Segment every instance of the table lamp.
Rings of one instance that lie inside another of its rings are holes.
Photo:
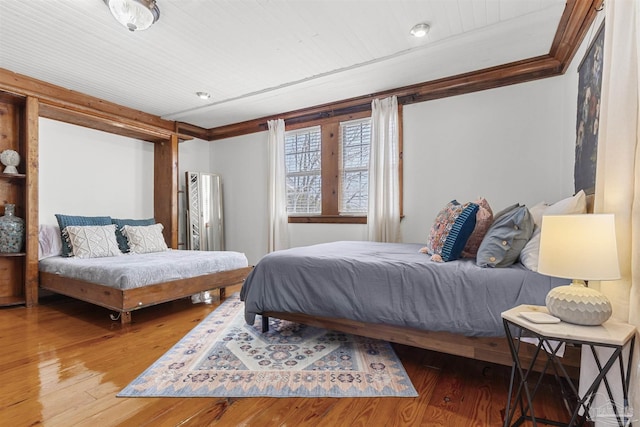
[[[546,305],[550,313],[564,321],[580,325],[600,325],[611,316],[612,307],[607,297],[598,291],[585,286],[585,281],[594,280],[616,280],[620,278],[620,273],[616,240],[614,214],[586,214],[584,215],[550,215],[542,217],[538,272],[550,276],[572,279],[572,284],[554,288],[546,295]]]

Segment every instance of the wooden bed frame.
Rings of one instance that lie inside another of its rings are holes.
[[[313,316],[299,313],[265,312],[263,316],[262,330],[268,329],[268,316],[323,328],[387,341],[469,358],[508,366],[512,366],[512,357],[508,342],[506,337],[472,337],[446,332],[436,332],[392,325],[368,323],[344,319]],[[579,378],[581,348],[574,346],[567,346],[562,362],[569,374],[574,378]],[[521,347],[520,354],[523,361],[527,364],[533,357],[535,346],[531,345]],[[594,195],[586,195],[587,213],[593,213]],[[544,358],[539,358],[534,368],[539,371],[543,368]]]
[[[506,337],[472,337],[446,332],[436,332],[383,324],[375,324],[343,319],[313,316],[298,313],[266,312],[263,315],[263,330],[266,322],[268,328],[268,317],[276,318],[313,326],[387,341],[488,362],[511,366],[513,362],[508,342]],[[563,365],[571,377],[578,378],[580,365],[580,347],[567,347],[563,359]],[[520,350],[521,359],[527,363],[532,359],[535,349],[534,345],[523,345]],[[535,369],[541,372],[545,357],[538,358]]]
[[[246,267],[171,281],[131,289],[123,290],[103,285],[66,277],[51,273],[39,272],[39,282],[42,289],[65,295],[110,309],[119,313],[122,325],[131,324],[131,311],[190,296],[199,292],[220,289],[221,298],[225,297],[225,287],[242,283],[253,267]]]

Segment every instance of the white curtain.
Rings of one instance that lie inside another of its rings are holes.
[[[267,124],[269,133],[268,144],[268,157],[269,165],[268,188],[268,219],[269,223],[268,252],[289,248],[288,225],[288,218],[286,206],[287,201],[286,188],[286,179],[284,147],[284,140],[285,124],[283,119],[269,120]]]
[[[601,282],[600,288],[612,301],[614,318],[640,327],[640,192],[639,111],[640,92],[639,53],[640,7],[636,1],[626,0],[606,0],[604,61],[597,160],[596,189],[594,211],[614,213],[616,217],[616,229],[622,279],[614,282]],[[630,391],[630,402],[635,413],[634,420],[640,419],[640,386],[639,341],[636,337],[635,360],[631,368],[632,380]]]
[[[367,223],[368,227],[368,240],[383,242],[398,242],[400,238],[399,173],[399,141],[398,108],[396,95],[382,100],[375,99],[372,104],[371,147],[369,169],[369,199]]]

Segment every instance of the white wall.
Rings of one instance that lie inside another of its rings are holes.
[[[266,216],[267,208],[266,198],[267,186],[267,133],[263,132],[210,143],[211,153],[212,172],[218,173],[222,176],[225,229],[225,249],[244,252],[251,263],[255,263],[266,253],[267,243],[267,220]]]
[[[52,120],[41,118],[39,122],[39,223],[44,224],[56,224],[55,213],[75,215],[97,216],[104,215],[121,218],[153,218],[153,144],[116,135]]]
[[[564,111],[569,106],[564,94],[565,77],[559,77],[405,106],[404,112],[404,219],[401,226],[404,241],[422,242],[426,240],[431,223],[441,207],[454,198],[462,202],[473,200],[480,196],[487,199],[495,212],[516,202],[531,206],[541,201],[553,202],[573,194],[573,140],[567,140],[566,128],[572,125],[566,121]],[[575,111],[575,101],[570,103]]]
[[[56,224],[55,213],[78,215],[108,215],[121,218],[148,218],[154,216],[153,197],[154,148],[152,143],[120,136],[52,120],[41,118],[39,122],[39,215],[41,224]],[[185,171],[210,171],[210,142],[195,139],[179,143],[179,189],[184,190]],[[184,218],[183,214],[184,192],[177,197],[180,211],[179,222],[180,244],[184,241]]]
[[[179,183],[178,208],[179,212],[178,219],[178,249],[186,249],[186,233],[185,228],[186,218],[185,207],[186,203],[185,180],[185,172],[211,172],[211,164],[209,152],[210,150],[210,142],[198,139],[191,140],[180,142],[178,148],[178,155],[179,169],[178,173]]]
[[[404,242],[425,242],[432,222],[439,209],[450,200],[468,201],[480,196],[485,197],[496,211],[516,202],[532,205],[541,201],[553,202],[573,194],[573,162],[575,138],[575,118],[576,98],[567,87],[577,87],[577,75],[568,73],[564,76],[404,106],[404,219],[401,226]],[[225,214],[237,216],[232,223],[227,222],[227,245],[245,251],[252,264],[266,253],[267,220],[266,216],[267,134],[264,132],[212,142],[212,168],[223,174],[225,185]],[[366,238],[365,225],[325,224],[290,224],[291,246],[298,246],[335,240],[361,240]]]

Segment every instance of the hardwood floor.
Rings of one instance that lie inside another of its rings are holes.
[[[419,394],[418,398],[226,398],[115,398],[116,394],[200,322],[216,305],[192,304],[188,298],[134,312],[132,325],[122,329],[119,322],[110,321],[108,310],[64,297],[47,297],[35,308],[16,307],[0,309],[0,426],[210,426],[500,426],[507,397],[510,368],[400,345],[394,346]],[[566,421],[563,407],[553,388],[545,383],[542,406],[536,409],[541,416]],[[237,287],[227,289],[228,295],[238,291]]]

